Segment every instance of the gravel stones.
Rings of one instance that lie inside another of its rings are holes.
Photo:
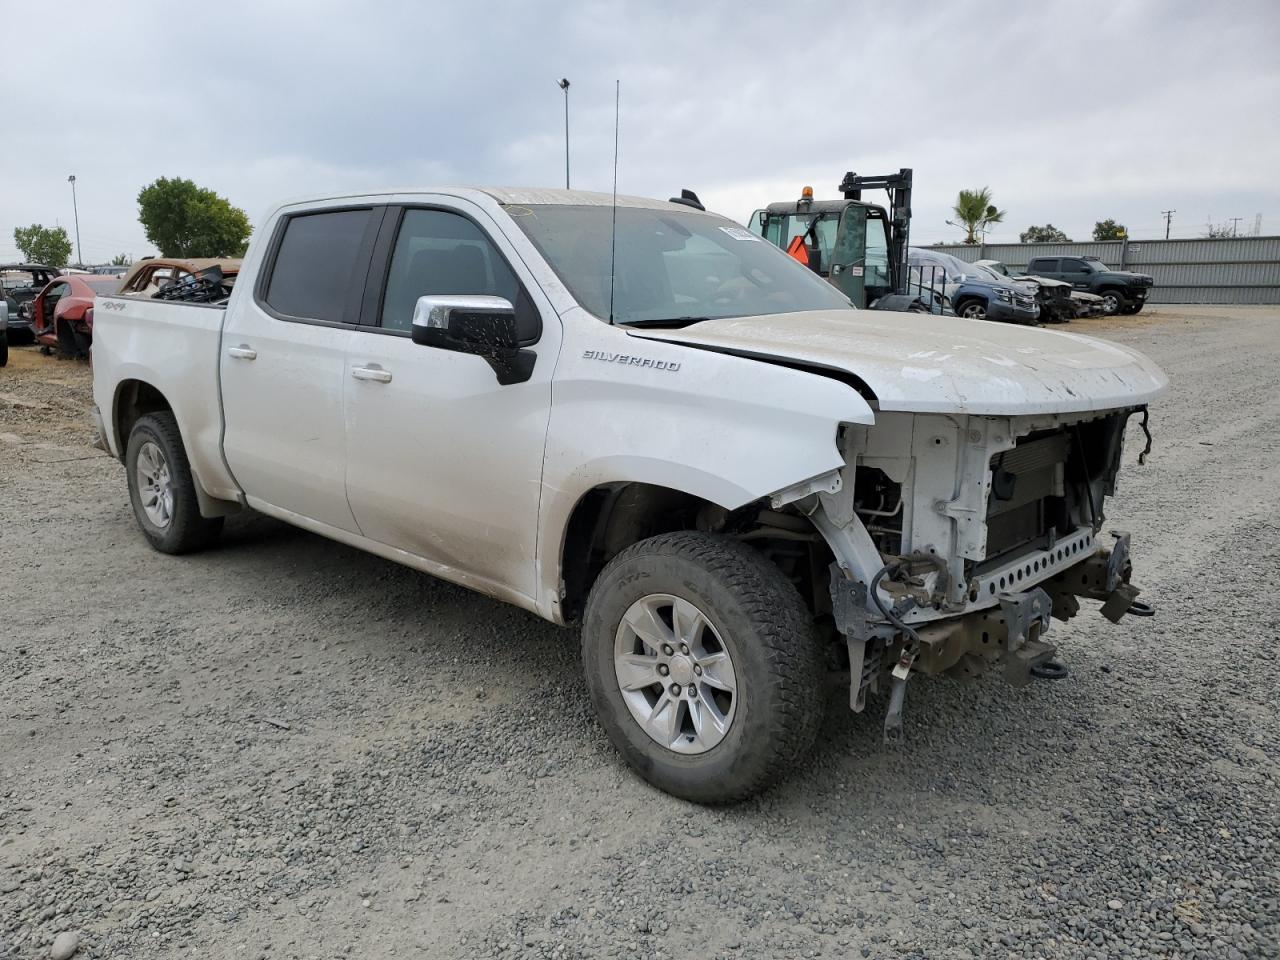
[[[222,957],[303,960],[398,955],[534,960],[793,957],[975,960],[1042,957],[1213,960],[1278,956],[1280,623],[1271,594],[1280,577],[1280,476],[1277,310],[1184,312],[1169,322],[1155,306],[1138,318],[1071,326],[1138,346],[1172,374],[1172,393],[1151,412],[1156,451],[1141,469],[1131,441],[1108,522],[1134,532],[1136,577],[1158,616],[1111,626],[1091,611],[1050,633],[1071,676],[1014,690],[996,679],[912,681],[903,749],[881,747],[882,697],[855,717],[837,691],[813,762],[771,793],[737,807],[701,809],[654,792],[623,767],[600,732],[580,681],[576,634],[429,577],[249,514],[231,518],[220,549],[176,560],[150,552],[133,529],[120,466],[108,458],[45,464],[43,447],[0,446],[0,485],[43,493],[6,502],[3,544],[9,564],[0,659],[0,958],[45,960],[60,933],[80,931],[78,958]],[[88,402],[88,368],[50,360],[37,385],[15,374],[4,388],[81,415]],[[0,429],[71,447],[71,428],[27,411]],[[75,569],[74,591],[52,574]]]
[[[79,933],[67,931],[59,934],[54,938],[49,954],[50,960],[69,960],[79,949],[81,941]]]

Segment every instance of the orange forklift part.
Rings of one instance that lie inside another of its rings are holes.
[[[804,241],[803,235],[797,235],[790,243],[787,249],[787,254],[802,264],[808,266],[810,262],[809,256]]]

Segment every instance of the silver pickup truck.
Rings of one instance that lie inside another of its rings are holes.
[[[1130,582],[1129,538],[1104,536],[1105,501],[1116,485],[1126,424],[1165,389],[1165,376],[1138,352],[1085,337],[942,317],[855,310],[836,289],[738,224],[686,204],[563,190],[452,189],[321,198],[277,207],[263,220],[230,295],[207,283],[199,304],[181,302],[182,289],[162,291],[163,299],[99,297],[93,351],[94,394],[104,445],[123,461],[137,523],[153,547],[172,554],[212,545],[226,514],[247,508],[483,592],[559,624],[580,620],[585,680],[605,731],[640,776],[681,797],[707,802],[739,800],[777,780],[815,741],[833,676],[843,679],[854,711],[883,687],[886,736],[899,734],[908,677],[998,666],[1016,683],[1050,660],[1049,619],[1074,617],[1081,597],[1099,601],[1109,620],[1147,611]]]

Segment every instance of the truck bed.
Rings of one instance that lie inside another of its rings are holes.
[[[132,377],[146,375],[146,381],[168,401],[177,419],[193,472],[206,493],[218,499],[237,499],[239,492],[222,457],[220,443],[222,427],[219,374],[220,343],[226,304],[202,304],[118,296],[101,296],[96,300],[93,353],[95,402],[104,423],[104,435],[112,454],[122,459],[127,438],[119,435],[121,404],[131,402],[131,391],[136,386]]]

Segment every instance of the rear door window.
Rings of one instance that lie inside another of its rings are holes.
[[[270,310],[281,317],[329,322],[350,322],[362,292],[368,263],[367,238],[373,211],[366,209],[340,210],[296,215],[289,218],[280,237],[263,299]]]
[[[1030,271],[1034,273],[1052,273],[1059,272],[1059,261],[1055,259],[1037,259],[1031,264]]]

